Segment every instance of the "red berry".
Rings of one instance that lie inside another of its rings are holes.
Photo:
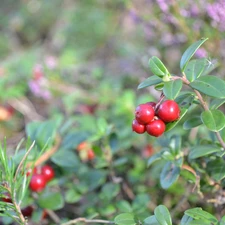
[[[89,160],[93,160],[95,158],[95,154],[93,150],[91,149],[89,149],[87,153],[88,158]]]
[[[144,158],[147,158],[154,154],[154,149],[152,145],[150,144],[148,144],[143,148],[142,155]]]
[[[153,107],[153,110],[155,108],[156,104],[155,102],[146,102],[148,103],[144,103]]]
[[[26,174],[28,176],[35,174],[37,174],[37,168],[35,166],[32,171],[32,169],[29,169]]]
[[[46,165],[42,167],[41,170],[41,175],[43,175],[46,181],[47,182],[48,182],[53,179],[55,174],[53,168],[51,166],[47,165]]]
[[[165,122],[172,122],[178,119],[179,119],[180,114],[180,110],[179,106],[175,101],[171,100],[166,100],[160,105],[157,113],[158,117],[164,121]]]
[[[154,117],[155,113],[153,107],[151,105],[147,104],[141,104],[138,106],[137,107],[135,111],[135,116],[137,121],[141,124],[146,124],[152,121]]]
[[[162,120],[158,119],[151,121],[150,123],[146,125],[146,130],[149,135],[157,137],[162,135],[164,132],[166,127],[164,122]]]
[[[2,201],[10,203],[12,203],[12,200],[9,193],[5,193],[5,197],[2,198]]]
[[[32,191],[36,192],[40,192],[45,188],[46,184],[46,180],[44,176],[45,175],[39,174],[34,174],[31,178],[29,186]]]
[[[138,122],[135,118],[132,123],[132,130],[137,133],[140,134],[144,133],[146,130],[145,125],[138,123]]]
[[[21,210],[21,211],[24,217],[31,217],[34,209],[33,208],[32,206],[28,206],[24,208]]]

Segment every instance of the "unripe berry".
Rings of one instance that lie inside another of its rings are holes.
[[[93,160],[95,158],[95,154],[93,150],[91,149],[89,149],[87,153],[88,158],[89,160]]]
[[[141,104],[138,106],[137,107],[135,111],[135,117],[138,122],[138,123],[143,124],[143,125],[148,123],[152,121],[154,117],[155,113],[155,112],[152,106],[148,104]]]
[[[136,119],[134,119],[132,123],[132,130],[137,133],[140,134],[144,133],[146,130],[145,125],[141,124],[140,125]]]
[[[161,136],[164,132],[166,127],[165,124],[162,120],[158,119],[151,121],[150,123],[146,125],[146,130],[149,135],[157,137]]]
[[[180,114],[180,110],[179,106],[175,101],[171,100],[166,100],[160,105],[157,114],[157,116],[165,122],[172,122],[178,119],[179,119]]]

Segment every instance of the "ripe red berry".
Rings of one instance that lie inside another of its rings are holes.
[[[28,206],[24,208],[21,210],[21,211],[24,217],[31,217],[34,209],[33,208],[32,206]]]
[[[89,160],[93,160],[95,158],[95,154],[93,150],[91,149],[89,149],[87,153],[88,158]]]
[[[152,121],[154,117],[155,113],[155,112],[152,106],[148,104],[141,104],[138,106],[137,107],[135,111],[135,115],[136,119],[138,122],[138,123],[142,124],[146,124]]]
[[[144,103],[153,107],[153,110],[155,108],[156,104],[155,102],[146,102],[148,103]]]
[[[132,123],[132,130],[137,133],[140,134],[144,133],[146,130],[145,125],[141,124],[140,125],[136,119],[134,119]]]
[[[166,100],[160,105],[157,113],[158,117],[164,121],[165,122],[172,122],[178,119],[179,119],[180,114],[180,110],[179,106],[175,101],[171,100]]]
[[[164,132],[166,127],[165,124],[162,120],[158,119],[151,121],[150,123],[146,125],[146,130],[149,135],[157,137],[161,136]]]
[[[43,175],[46,181],[47,182],[48,182],[53,179],[55,174],[53,168],[51,166],[47,165],[46,165],[42,167],[41,170],[41,175]]]
[[[31,178],[29,186],[32,191],[36,192],[40,192],[45,188],[46,184],[46,180],[44,176],[45,175],[39,174],[34,174]]]

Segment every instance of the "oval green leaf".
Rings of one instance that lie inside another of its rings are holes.
[[[149,63],[150,69],[152,73],[161,78],[166,75],[169,74],[169,73],[167,69],[161,61],[160,59],[155,56],[154,56],[150,58]]]
[[[156,207],[154,211],[155,216],[160,225],[172,225],[172,222],[170,214],[167,208],[163,205],[160,205]]]
[[[115,224],[120,225],[135,225],[136,223],[134,219],[134,215],[130,213],[122,213],[124,214],[120,214],[116,216],[114,220]]]
[[[179,79],[175,80],[172,80],[164,83],[163,92],[165,96],[169,99],[170,99],[174,100],[178,95],[179,94],[183,84],[181,80]]]
[[[191,83],[190,84],[191,87],[211,97],[218,98],[225,98],[225,81],[215,76],[207,75],[200,77]]]
[[[188,130],[198,126],[202,124],[202,121],[200,116],[194,116],[188,119],[184,122],[183,127],[185,130]]]
[[[218,108],[225,103],[225,99],[213,99],[210,103],[210,109],[217,109]]]
[[[220,158],[221,159],[218,159],[211,161],[208,163],[207,164],[207,168],[209,168],[209,174],[211,177],[213,179],[218,182],[222,180],[223,178],[224,180],[225,174],[225,167],[224,160]]]
[[[147,217],[144,221],[144,225],[160,225],[157,220],[155,216],[156,215],[154,215]]]
[[[186,67],[184,72],[185,72],[187,79],[191,82],[198,78],[203,72],[205,68],[207,65],[207,59],[203,58],[201,59],[197,59],[189,61]]]
[[[202,39],[194,43],[186,49],[186,50],[183,54],[181,58],[180,64],[180,68],[183,73],[185,69],[185,68],[187,65],[187,64],[191,58],[198,49],[208,38],[202,38]]]
[[[194,209],[189,209],[185,211],[185,215],[187,215],[195,219],[200,220],[204,220],[202,221],[202,225],[204,223],[203,221],[210,222],[212,223],[210,224],[214,224],[218,223],[218,221],[216,217],[215,217],[209,213],[205,211],[200,208],[192,208]]]
[[[191,148],[189,156],[189,159],[194,159],[202,157],[213,153],[220,152],[221,152],[221,148],[217,147],[218,146],[208,145],[200,145],[202,146],[198,146]]]
[[[180,174],[180,168],[176,166],[175,165],[175,164],[171,162],[167,162],[163,168],[163,169],[160,175],[160,183],[162,187],[162,188],[166,189],[170,187],[178,178]]]
[[[201,117],[201,119],[203,123],[210,131],[214,131],[215,132],[219,131],[225,127],[225,115],[219,110],[215,109],[213,110],[209,110],[202,112]]]
[[[162,79],[155,75],[154,75],[150,77],[145,80],[139,84],[137,89],[140,89],[148,87],[154,85],[158,84],[162,82]]]
[[[147,167],[148,165],[148,167],[154,163],[155,162],[161,159],[162,158],[162,154],[163,153],[159,152],[155,154],[148,159]]]

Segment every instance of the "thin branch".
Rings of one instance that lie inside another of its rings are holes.
[[[16,182],[17,177],[19,172],[20,172],[21,168],[22,167],[24,162],[32,149],[34,146],[35,142],[35,140],[27,151],[26,154],[25,154],[17,168],[14,178],[14,182]]]
[[[116,224],[112,221],[103,220],[97,219],[92,219],[80,218],[76,218],[78,219],[71,220],[65,223],[61,224],[62,225],[71,225],[75,224],[79,222],[90,223],[96,223],[111,224]]]

